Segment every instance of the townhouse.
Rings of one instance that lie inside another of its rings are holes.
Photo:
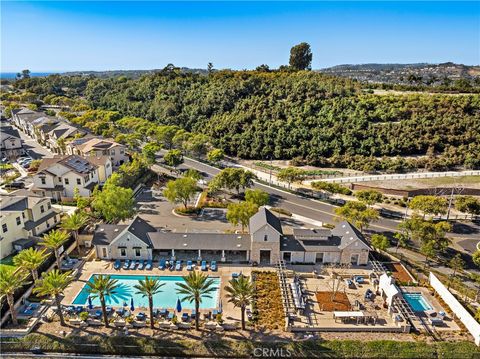
[[[83,158],[76,155],[67,155],[65,156],[56,156],[52,158],[44,158],[41,163],[38,170],[33,179],[33,183],[32,191],[46,197],[50,197],[57,201],[72,199],[77,191],[80,196],[85,197],[91,196],[95,186],[103,184],[112,174],[112,165],[109,156]]]
[[[109,156],[114,167],[120,166],[122,164],[129,161],[129,158],[126,151],[126,147],[122,144],[116,142],[112,139],[105,139],[98,137],[86,136],[82,138],[72,140],[67,147],[67,153],[71,154],[75,154],[86,157],[92,157]]]
[[[2,122],[0,129],[0,153],[1,157],[11,158],[15,158],[25,153],[21,139],[18,130],[11,126],[7,125]]]
[[[36,194],[26,190],[21,190],[0,195],[0,257],[3,258],[13,253],[34,245],[38,239],[35,237],[57,225],[60,221],[61,217],[61,213],[52,207],[51,199]]]
[[[348,222],[342,222],[331,230],[325,228],[303,229],[295,229],[293,235],[284,235],[280,221],[274,214],[262,206],[257,213],[250,218],[250,234],[175,232],[169,232],[153,227],[140,217],[135,217],[131,223],[126,225],[101,224],[96,227],[91,242],[87,241],[87,246],[94,245],[97,258],[106,259],[148,259],[171,258],[185,260],[213,260],[237,263],[255,262],[264,265],[272,265],[283,259],[287,263],[301,264],[330,263],[348,263],[354,265],[367,265],[370,248],[362,234]]]

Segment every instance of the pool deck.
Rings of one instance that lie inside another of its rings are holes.
[[[65,291],[65,295],[62,304],[67,305],[71,305],[77,296],[93,274],[131,275],[160,276],[184,276],[189,274],[190,272],[186,270],[184,266],[182,271],[159,270],[156,266],[150,270],[126,270],[122,269],[116,270],[113,267],[114,262],[104,261],[94,261],[85,262],[83,267],[80,271],[80,275]],[[226,298],[224,288],[232,277],[232,273],[241,273],[247,276],[251,276],[252,270],[260,270],[257,267],[253,268],[251,266],[229,265],[224,265],[218,262],[218,271],[213,272],[209,270],[208,272],[202,272],[211,276],[220,278],[220,286],[219,290],[220,300],[222,301],[223,319],[227,319],[230,321],[240,321],[240,309],[233,306]],[[147,311],[149,308],[139,307],[137,311]],[[266,270],[275,270],[272,268],[262,268]],[[210,310],[200,310],[200,312],[211,311]],[[158,265],[158,261],[153,264]]]
[[[446,312],[438,300],[438,299],[433,296],[427,288],[421,287],[412,287],[402,286],[401,288],[403,293],[421,293],[423,297],[430,305],[436,313],[442,311]],[[462,330],[448,313],[447,316],[444,318],[443,325],[439,326],[435,326],[434,329],[439,332],[444,331],[457,331]],[[413,320],[412,323],[418,330],[422,331],[424,330],[421,319],[423,319],[427,323],[428,315],[425,311],[414,312],[418,319],[419,320]],[[431,327],[431,324],[427,324]]]

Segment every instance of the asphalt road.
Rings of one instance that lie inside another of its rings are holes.
[[[326,223],[335,223],[334,209],[338,207],[327,203],[297,195],[272,187],[265,185],[261,183],[255,182],[254,188],[261,189],[270,194],[272,206],[283,208],[295,214]],[[184,169],[192,168],[202,172],[209,180],[221,170],[190,158],[184,157],[184,163],[178,167]],[[381,217],[378,221],[372,223],[368,228],[377,232],[391,233],[397,231],[397,227],[400,221]],[[480,238],[480,226],[471,223],[461,225],[462,229],[451,234],[451,237],[467,239],[471,239]]]
[[[255,181],[254,187],[262,190],[270,194],[271,200],[271,205],[275,207],[280,207],[296,214],[319,221],[327,223],[334,223],[335,216],[333,212],[336,206],[316,200],[295,195],[285,191],[256,182]],[[201,172],[210,179],[217,174],[221,170],[189,158],[184,158],[184,163],[178,167],[184,169],[193,168]],[[395,231],[398,225],[399,221],[382,218],[370,226],[378,231]]]

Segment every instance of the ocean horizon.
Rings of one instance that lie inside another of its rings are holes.
[[[0,72],[0,78],[3,79],[15,79],[16,77],[17,72]],[[59,73],[61,72],[31,72],[30,75],[32,77],[44,77],[53,74]]]

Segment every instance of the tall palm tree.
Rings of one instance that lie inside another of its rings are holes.
[[[229,285],[224,287],[224,288],[227,293],[227,297],[229,302],[233,303],[235,307],[239,307],[241,310],[241,320],[242,330],[245,330],[245,312],[246,308],[251,302],[253,298],[254,292],[254,288],[252,283],[246,276],[241,276],[236,279],[232,279],[229,281]]]
[[[190,272],[188,276],[183,276],[184,283],[177,283],[177,293],[185,295],[182,299],[191,302],[189,303],[195,302],[195,308],[196,312],[195,321],[195,327],[197,331],[199,328],[199,307],[203,297],[207,298],[211,298],[210,293],[216,290],[213,279],[209,278],[208,275],[198,272]]]
[[[109,326],[108,318],[106,310],[105,297],[115,295],[118,287],[118,280],[112,278],[108,275],[96,275],[92,282],[87,282],[88,290],[92,298],[96,298],[98,297],[101,303],[102,311],[105,324],[106,327],[110,327]]]
[[[78,239],[78,231],[87,224],[88,218],[84,212],[76,212],[68,216],[63,218],[62,221],[61,228],[72,231],[76,242],[76,247],[79,254],[80,254],[80,247]]]
[[[65,326],[65,322],[61,307],[61,302],[60,297],[69,284],[74,280],[70,275],[70,272],[66,272],[62,273],[58,269],[54,269],[45,275],[40,279],[36,281],[36,287],[32,290],[42,296],[46,296],[47,295],[53,297],[55,301],[57,309],[57,313],[60,319],[61,326]]]
[[[16,271],[16,268],[4,267],[0,267],[0,296],[6,296],[7,302],[9,306],[10,311],[13,325],[18,325],[18,322],[14,306],[15,305],[14,296],[15,291],[19,289],[27,283],[25,273],[21,271]]]
[[[135,289],[137,289],[137,294],[142,294],[143,297],[148,297],[149,302],[150,316],[150,327],[154,330],[153,309],[153,296],[161,291],[161,287],[163,287],[166,283],[161,283],[160,280],[152,278],[145,277],[145,280],[139,280],[137,285],[134,286]]]
[[[53,251],[55,255],[57,267],[60,268],[60,256],[58,252],[58,248],[68,240],[69,236],[67,232],[60,230],[54,230],[43,236],[43,240],[40,244]]]
[[[16,266],[21,267],[31,272],[34,281],[38,280],[38,270],[39,266],[43,263],[48,256],[44,250],[40,251],[33,248],[29,248],[21,251],[13,258],[13,262]]]

